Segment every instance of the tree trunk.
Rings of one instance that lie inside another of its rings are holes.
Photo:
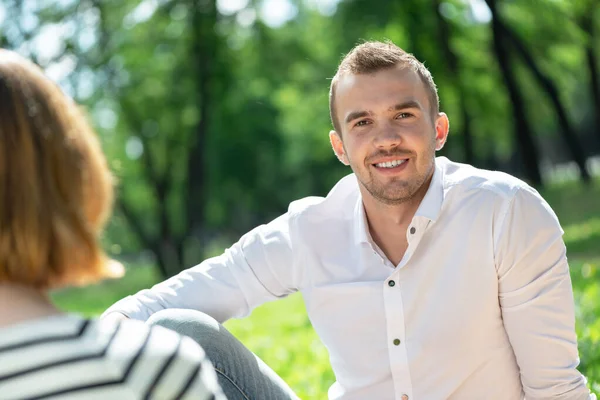
[[[562,102],[557,88],[553,81],[546,75],[541,70],[521,39],[500,18],[496,13],[494,16],[502,30],[503,34],[513,45],[519,55],[533,74],[540,86],[550,99],[553,107],[557,115],[561,128],[560,132],[570,152],[573,159],[579,168],[582,180],[587,183],[591,183],[591,177],[586,166],[586,154],[578,138],[574,128],[568,117],[566,109]]]
[[[194,132],[194,136],[190,142],[192,147],[190,151],[187,168],[188,180],[188,190],[186,201],[187,218],[185,231],[198,235],[203,231],[205,206],[207,197],[206,168],[206,157],[205,153],[209,126],[209,116],[212,99],[209,83],[213,74],[213,66],[215,61],[216,41],[214,31],[217,15],[215,0],[203,2],[192,0],[192,7],[191,26],[193,27],[192,50],[197,71],[196,101],[199,112],[199,120]],[[177,252],[184,254],[183,243]]]
[[[120,195],[116,200],[116,207],[123,216],[139,241],[143,247],[152,251],[156,258],[156,265],[159,270],[160,275],[164,278],[171,276],[168,260],[164,256],[161,248],[161,244],[159,243],[150,236],[143,227],[141,223],[142,219],[136,215]]]
[[[433,5],[435,9],[435,13],[439,29],[438,28],[439,41],[441,44],[445,59],[448,61],[448,69],[451,76],[455,77],[454,81],[457,89],[463,124],[463,131],[462,133],[465,162],[469,164],[474,164],[475,160],[471,122],[471,117],[466,102],[466,95],[464,87],[460,78],[460,67],[458,57],[452,49],[450,44],[451,28],[449,24],[440,12],[441,0],[433,0]]]
[[[594,22],[594,18],[598,5],[598,0],[590,0],[590,8],[581,15],[580,22],[581,29],[587,34],[587,42],[585,50],[586,62],[589,71],[591,96],[593,103],[593,112],[595,116],[596,127],[600,127],[600,74],[598,68],[598,64],[595,53],[596,53],[596,30]],[[600,141],[600,130],[597,129],[598,137]]]
[[[592,92],[592,98],[594,103],[594,107],[596,120],[596,127],[600,127],[600,75],[598,71],[598,65],[595,57],[595,53],[593,48],[590,43],[586,49],[586,61],[588,66],[590,77],[590,89]],[[598,136],[600,140],[600,129],[597,129]]]
[[[503,32],[496,16],[497,12],[496,7],[496,0],[485,0],[493,14],[492,23],[493,45],[494,52],[498,61],[502,76],[508,92],[513,112],[514,126],[514,134],[520,149],[526,176],[534,186],[542,187],[543,183],[540,169],[538,152],[535,144],[531,127],[524,110],[525,110],[525,104],[516,80],[511,63],[511,56],[507,49],[506,38],[502,36]]]
[[[164,256],[160,250],[155,250],[153,251],[156,257],[156,265],[158,269],[162,279],[166,279],[174,275],[170,272],[172,268],[169,268],[169,263]]]

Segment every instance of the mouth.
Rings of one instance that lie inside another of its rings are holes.
[[[395,168],[407,162],[409,160],[407,159],[398,159],[396,160],[382,162],[374,164],[373,165],[378,168],[384,168],[388,169]]]
[[[408,163],[409,159],[407,158],[394,158],[396,159],[391,159],[371,164],[377,170],[384,173],[389,172],[397,172],[404,169]]]

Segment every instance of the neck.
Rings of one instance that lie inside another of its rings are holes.
[[[369,221],[370,225],[395,226],[403,226],[410,223],[419,206],[421,198],[416,198],[416,196],[406,201],[401,204],[393,205],[384,204],[379,201],[372,198],[363,196],[363,202],[368,221]]]
[[[363,202],[369,229],[373,240],[385,254],[390,262],[397,266],[403,258],[408,245],[406,234],[407,229],[413,218],[430,185],[431,179],[431,175],[418,191],[409,199],[399,204],[391,205],[385,204],[378,201],[363,192]]]
[[[14,284],[1,283],[0,286],[0,327],[8,326],[26,321],[60,314],[61,312],[53,305],[45,291]]]

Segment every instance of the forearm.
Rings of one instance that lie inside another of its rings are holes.
[[[156,312],[167,309],[194,309],[208,314],[221,322],[233,317],[238,317],[248,313],[248,307],[244,294],[233,275],[231,268],[221,266],[223,256],[207,260],[199,265],[184,271],[177,275],[148,289],[143,290],[119,301],[109,308],[103,315],[118,312],[132,319],[145,321]]]
[[[231,318],[238,318],[248,315],[253,308],[261,304],[286,295],[291,291],[279,285],[282,279],[272,273],[268,256],[273,254],[277,255],[281,253],[280,248],[270,253],[265,252],[261,243],[255,240],[250,242],[256,246],[247,245],[243,248],[243,240],[233,246],[220,256],[209,259],[194,267],[186,270],[171,278],[149,289],[143,290],[134,295],[126,297],[109,308],[104,315],[115,312],[123,314],[130,318],[145,321],[156,312],[170,308],[198,310],[204,312],[222,323]],[[276,260],[285,266],[285,260]]]
[[[501,299],[504,324],[520,368],[523,387],[527,400],[553,399],[558,400],[584,400],[592,399],[584,377],[577,369],[579,362],[576,333],[575,335],[572,289],[565,262],[564,266],[556,266],[554,271],[542,277],[528,287],[529,293],[524,288],[518,293],[514,293],[513,304],[506,298]],[[518,295],[527,295],[527,300],[520,302],[525,298]],[[539,290],[530,290],[537,286]]]

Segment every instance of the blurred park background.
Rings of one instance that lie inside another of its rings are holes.
[[[71,289],[55,293],[55,299],[64,309],[94,316],[119,299],[220,252],[248,230],[283,213],[291,200],[310,195],[324,195],[348,170],[335,159],[329,145],[328,85],[342,55],[361,39],[390,39],[425,62],[440,89],[441,107],[451,118],[451,136],[442,154],[454,160],[513,173],[537,187],[555,209],[564,227],[575,290],[582,370],[594,391],[600,391],[600,156],[600,0],[3,0],[0,4],[0,47],[13,49],[39,63],[68,94],[85,107],[98,132],[119,185],[115,214],[103,240],[107,251],[129,267],[124,280],[106,282],[85,290]],[[227,326],[281,375],[304,398],[324,398],[333,379],[327,353],[312,330],[299,294],[287,299],[258,308],[248,320],[227,322]]]

